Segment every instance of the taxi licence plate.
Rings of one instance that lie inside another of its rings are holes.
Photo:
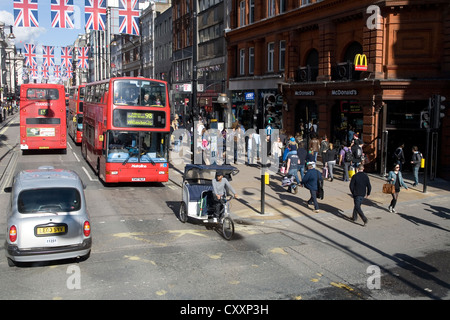
[[[62,225],[42,226],[36,226],[35,229],[35,235],[39,237],[42,236],[58,235],[62,235],[67,233],[67,225]]]

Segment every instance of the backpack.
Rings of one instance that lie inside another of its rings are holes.
[[[346,151],[344,148],[345,155],[344,153],[344,162],[351,162],[353,159],[353,155],[350,149],[348,147]]]
[[[354,159],[360,159],[362,155],[362,150],[360,146],[359,145],[355,145],[353,146],[352,147],[352,152]]]

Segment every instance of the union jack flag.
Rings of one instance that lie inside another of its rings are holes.
[[[62,47],[61,50],[61,67],[63,67],[71,69],[72,67],[72,47]]]
[[[14,0],[13,6],[14,16],[14,26],[19,27],[39,27],[38,18],[38,0]]]
[[[57,79],[61,78],[61,73],[62,73],[61,69],[59,65],[55,65],[54,68],[53,73],[55,78],[59,78]]]
[[[66,70],[65,68],[64,75],[63,77],[69,79],[72,77],[72,70],[68,68]]]
[[[135,35],[139,35],[139,0],[119,0],[119,33],[123,33]]]
[[[42,74],[42,78],[47,79],[49,78],[49,70],[47,66],[45,65],[44,64],[41,68]]]
[[[24,44],[25,58],[25,65],[27,66],[31,66],[35,64],[37,64],[36,55],[36,46],[33,44]]]
[[[73,0],[51,0],[51,26],[54,28],[65,28],[74,29],[74,13]]]
[[[106,0],[85,0],[85,22],[86,20],[85,27],[86,29],[95,30],[100,30],[104,31],[106,23]]]
[[[54,52],[54,47],[52,46],[43,46],[43,60],[44,58],[43,65],[49,67],[55,65]]]
[[[89,48],[87,47],[79,47],[78,50],[78,61],[77,68],[82,68],[80,69],[86,68],[87,70],[88,66],[88,52]]]
[[[30,74],[31,77],[33,78],[37,78],[38,76],[38,68],[37,64],[32,64],[29,68],[28,70]]]

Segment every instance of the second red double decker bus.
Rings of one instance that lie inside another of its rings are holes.
[[[82,142],[83,120],[83,107],[85,91],[85,84],[83,84],[78,86],[69,88],[69,93],[68,114],[67,123],[67,127],[68,135],[72,138],[75,143],[79,144]]]
[[[22,84],[20,91],[20,146],[22,150],[43,149],[59,149],[65,152],[67,147],[66,134],[66,116],[65,95],[64,86],[57,84]]]
[[[82,155],[105,183],[136,182],[168,182],[168,152],[170,132],[170,109],[167,82],[143,78],[125,77],[111,79],[87,84],[84,104],[83,121]]]

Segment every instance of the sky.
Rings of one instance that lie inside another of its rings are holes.
[[[85,33],[84,24],[85,26],[84,13],[84,0],[74,0],[75,22],[75,29],[51,28],[50,7],[51,0],[39,0],[38,5],[38,13],[39,27],[37,28],[14,27],[13,32],[16,37],[15,42],[17,48],[23,48],[23,45],[27,43],[32,43],[38,45],[42,45],[59,47],[63,47],[73,45],[78,35]],[[0,21],[4,22],[7,25],[14,25],[13,4],[13,0],[0,0]],[[55,47],[55,59],[60,50]],[[6,33],[9,33],[9,29],[5,27]]]

